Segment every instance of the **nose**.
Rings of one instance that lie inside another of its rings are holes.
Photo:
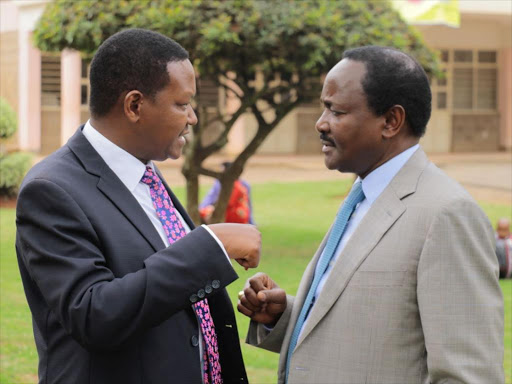
[[[190,125],[196,125],[198,121],[196,114],[193,108],[189,104],[189,110],[188,114],[187,123]]]
[[[319,133],[328,132],[329,128],[329,124],[328,123],[325,115],[327,110],[325,109],[322,114],[317,121],[315,125],[315,128]]]

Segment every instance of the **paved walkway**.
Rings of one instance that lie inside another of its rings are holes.
[[[449,175],[458,181],[472,194],[475,199],[502,204],[512,204],[512,152],[496,152],[494,153],[467,153],[429,154],[429,158]],[[343,178],[352,178],[352,174],[344,174],[326,169],[323,160],[323,154],[309,156],[287,155],[257,155],[250,158],[242,177],[251,183],[309,181],[331,180]],[[169,160],[158,165],[171,185],[185,185],[185,180],[181,172],[182,159],[174,161]],[[220,169],[220,164],[229,159],[221,156],[214,156],[206,161],[206,166],[215,169]],[[213,179],[201,176],[200,182],[205,185],[213,184]]]

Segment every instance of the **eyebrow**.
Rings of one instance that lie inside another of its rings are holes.
[[[320,98],[320,103],[324,105],[328,108],[334,107],[333,106],[334,103],[331,101]]]

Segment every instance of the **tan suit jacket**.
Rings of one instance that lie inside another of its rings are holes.
[[[503,365],[503,301],[498,279],[498,266],[494,251],[494,235],[488,219],[467,192],[429,161],[423,151],[418,149],[373,204],[355,231],[339,257],[310,313],[291,359],[289,383],[306,383],[367,384],[480,383],[499,384],[504,382]],[[251,322],[246,342],[281,354],[279,364],[279,382],[284,383],[286,358],[291,333],[312,280],[316,263],[326,242],[328,233],[305,271],[295,299],[289,295],[287,309],[273,330],[269,332],[255,322]]]

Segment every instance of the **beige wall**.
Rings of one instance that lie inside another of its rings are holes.
[[[488,49],[497,49],[511,45],[512,39],[510,31],[511,25],[510,16],[492,16],[462,15],[461,20],[461,24],[459,28],[452,28],[445,26],[418,26],[416,27],[422,34],[426,43],[435,48]]]
[[[18,74],[18,39],[17,32],[5,32],[0,34],[0,96],[6,99],[12,108],[17,112],[18,106],[18,86],[17,82]]]

